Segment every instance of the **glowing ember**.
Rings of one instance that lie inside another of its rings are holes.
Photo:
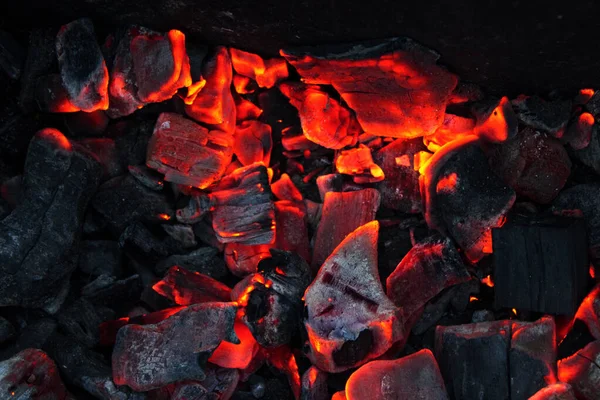
[[[342,150],[336,159],[335,164],[338,172],[344,174],[352,175],[355,182],[360,183],[375,182],[382,181],[385,177],[383,170],[376,164],[373,161],[370,148],[361,144],[358,148],[347,150]]]
[[[487,275],[487,276],[481,279],[481,283],[489,287],[494,287],[494,283],[491,277],[491,275]]]
[[[271,88],[279,81],[288,77],[288,72],[287,65],[284,59],[278,58],[264,60],[258,55],[231,48],[230,51],[233,67],[237,73],[243,76],[248,77],[256,81],[259,87],[264,88]]]

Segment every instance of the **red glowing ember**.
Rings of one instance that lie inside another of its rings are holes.
[[[287,65],[284,59],[276,58],[264,60],[258,55],[231,48],[230,53],[233,67],[238,74],[252,79],[257,82],[258,86],[262,88],[272,88],[278,81],[288,78],[288,72]]]
[[[186,306],[199,303],[219,301],[229,301],[231,297],[231,289],[220,282],[208,276],[195,272],[191,272],[177,266],[173,266],[167,273],[164,278],[152,287],[154,291],[168,298],[178,305]]]
[[[374,163],[371,154],[371,149],[364,145],[360,144],[358,148],[347,150],[342,150],[337,157],[335,162],[336,168],[339,173],[351,175],[356,183],[369,183],[381,181],[385,178],[383,170],[378,165]]]

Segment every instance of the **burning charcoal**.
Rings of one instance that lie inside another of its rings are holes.
[[[472,134],[474,133],[475,119],[463,117],[453,114],[445,113],[442,125],[432,134],[424,136],[422,140],[429,151],[435,152],[444,145],[460,137]]]
[[[576,400],[576,399],[572,386],[563,382],[550,385],[540,390],[534,395],[529,398],[529,400]]]
[[[0,345],[13,338],[16,332],[14,327],[13,326],[9,321],[2,317],[0,317]]]
[[[270,190],[267,168],[261,164],[253,164],[236,170],[230,174],[222,178],[209,195],[214,208],[212,212],[212,223],[218,239],[222,243],[228,243],[232,242],[249,245],[270,243],[274,240],[275,226],[274,206],[271,200],[272,194]]]
[[[208,276],[186,270],[175,265],[169,270],[164,278],[153,286],[153,290],[162,295],[168,298],[176,304],[186,306],[199,303],[223,301],[227,301],[231,299],[231,289],[218,281]]]
[[[192,118],[202,123],[219,126],[221,130],[228,132],[232,132],[235,127],[236,115],[235,103],[230,88],[232,80],[232,66],[230,57],[225,47],[217,47],[214,56],[205,63],[202,74],[206,82],[205,86],[199,91],[192,104],[186,105],[185,110],[186,114]]]
[[[585,323],[592,337],[598,341],[600,338],[600,285],[597,285],[585,298],[581,303],[577,312],[575,318]]]
[[[219,251],[211,247],[203,247],[186,254],[180,255],[172,255],[160,261],[156,264],[155,271],[157,275],[162,276],[170,268],[174,266],[178,266],[192,272],[198,272],[209,276],[215,279],[223,279],[227,273],[227,269],[225,263],[222,258],[218,255]]]
[[[92,200],[92,206],[102,217],[113,231],[119,235],[135,220],[142,220],[154,222],[162,220],[170,220],[174,215],[174,211],[171,204],[167,200],[165,194],[153,191],[140,184],[136,179],[129,175],[114,178],[104,183],[99,189]]]
[[[67,91],[62,87],[61,78],[59,74],[50,74],[37,79],[35,83],[35,100],[40,110],[44,112],[57,113],[71,113],[80,111],[80,108],[77,107],[69,100]]]
[[[304,136],[311,141],[324,147],[332,149],[339,149],[356,144],[361,128],[353,114],[328,94],[315,85],[305,85],[301,83],[286,82],[279,85],[279,89],[289,99],[291,104],[298,110]]]
[[[273,193],[278,200],[287,200],[293,202],[302,202],[303,200],[302,195],[293,182],[290,178],[288,174],[283,173],[279,180],[271,184],[271,189]]]
[[[106,114],[106,112],[102,110],[91,112],[78,112],[64,115],[65,125],[71,136],[78,137],[95,137],[103,135],[107,128],[110,120]]]
[[[477,310],[473,312],[471,323],[487,322],[495,320],[495,316],[493,312],[489,310]]]
[[[246,245],[235,243],[227,243],[224,250],[225,256],[225,261],[230,272],[237,277],[243,277],[257,272],[257,268],[258,264],[263,258],[270,257],[269,249],[272,246],[268,245]]]
[[[195,238],[193,229],[190,225],[178,224],[163,224],[161,226],[165,232],[183,248],[192,248],[197,247],[197,243]]]
[[[411,138],[433,133],[442,122],[446,103],[457,83],[457,77],[435,64],[440,55],[407,38],[392,38],[381,41],[369,41],[345,45],[302,48],[281,51],[282,55],[296,68],[304,82],[311,84],[329,84],[333,86],[352,110],[356,112],[358,121],[364,130],[372,135]]]
[[[68,395],[67,391],[60,377],[55,363],[47,354],[40,350],[36,349],[26,349],[9,359],[0,362],[0,397],[7,399],[14,399],[23,400],[27,399],[38,400],[66,400]]]
[[[565,184],[571,172],[571,162],[565,149],[558,140],[547,135],[530,129],[524,129],[513,139],[505,142],[495,147],[490,156],[490,164],[495,173],[519,195],[525,196],[538,203],[546,204],[552,201],[558,194]]]
[[[104,181],[121,175],[126,173],[125,166],[119,156],[114,139],[108,138],[88,138],[72,142],[76,145],[78,150],[82,151],[86,151],[102,166],[103,174],[102,180]]]
[[[308,261],[310,261],[310,248],[308,232],[308,228],[306,224],[306,216],[303,203],[296,203],[289,201],[278,201],[274,203],[275,207],[276,227],[275,247],[283,250],[295,252]]]
[[[233,144],[233,151],[242,165],[249,165],[257,162],[261,162],[268,167],[270,162],[271,152],[273,145],[271,137],[271,126],[257,121],[245,121],[236,127]]]
[[[398,399],[414,399],[445,400],[449,398],[437,363],[431,351],[425,349],[416,353],[396,360],[382,361],[372,361],[364,365],[354,372],[347,381],[345,394],[348,400],[370,399],[377,400],[385,400],[393,396]]]
[[[474,133],[478,136],[492,143],[502,142],[513,137],[517,134],[518,126],[518,120],[516,115],[512,108],[511,104],[507,97],[503,97],[499,100],[493,99],[479,104],[473,110],[477,119]]]
[[[550,317],[544,317],[537,321],[529,323],[525,322],[519,322],[513,323],[509,359],[511,398],[515,399],[522,398],[528,398],[547,385],[557,382],[556,371],[556,347],[555,342],[556,336],[554,319]]]
[[[358,191],[341,193],[330,192],[326,194],[323,206],[321,221],[319,223],[315,238],[312,262],[313,273],[315,273],[324,261],[341,242],[349,234],[359,227],[374,219],[376,212],[379,207],[380,199],[379,193],[373,189],[366,189]]]
[[[207,398],[208,392],[200,383],[194,382],[185,382],[176,384],[173,393],[170,397],[170,399],[175,400],[191,400]]]
[[[301,400],[326,400],[329,398],[327,382],[328,374],[311,365],[311,367],[302,375]]]
[[[201,384],[209,394],[208,398],[212,399],[213,398],[217,400],[224,400],[229,399],[238,385],[239,377],[239,372],[235,370],[216,367],[208,364],[205,371],[206,375],[205,379],[201,383]],[[192,400],[189,398],[185,397],[179,400]]]
[[[570,145],[575,150],[581,150],[587,147],[591,143],[592,137],[593,127],[595,120],[592,114],[586,112],[581,114],[573,121],[569,125],[562,140]]]
[[[164,187],[164,181],[162,175],[149,168],[144,165],[129,165],[128,168],[129,173],[139,182],[146,187],[152,190],[157,191],[161,191]]]
[[[78,242],[85,209],[98,184],[99,176],[99,166],[88,157],[73,151],[70,143],[58,130],[46,129],[38,132],[31,142],[28,150],[23,180],[24,188],[23,200],[12,213],[1,221],[0,236],[0,275],[5,276],[0,285],[0,305],[18,305],[26,307],[42,307],[56,298],[76,265],[74,258],[74,250]]]
[[[99,326],[105,319],[113,319],[115,315],[110,315],[106,312],[102,313],[87,300],[84,298],[80,298],[68,307],[60,312],[58,316],[59,325],[62,331],[86,347],[91,348],[97,345],[100,339]]]
[[[425,305],[430,300],[449,287],[469,280],[470,276],[458,252],[450,239],[439,236],[435,236],[415,245],[402,260],[386,281],[387,293],[389,297],[398,307],[402,307],[404,316],[408,318],[414,318]]]
[[[119,239],[119,246],[125,253],[131,257],[145,260],[156,263],[159,259],[164,258],[174,253],[185,253],[186,249],[178,242],[169,236],[162,238],[155,236],[145,225],[140,222],[135,222],[127,227]]]
[[[585,147],[579,150],[575,150],[573,153],[575,157],[585,165],[593,169],[596,173],[600,173],[600,128],[595,123],[592,127],[591,138],[589,144]]]
[[[322,175],[317,177],[316,182],[319,190],[320,200],[324,201],[326,193],[331,192],[342,192],[343,182],[344,184],[344,179],[343,175],[335,173],[336,174],[332,174]]]
[[[507,307],[548,313],[573,315],[586,293],[588,282],[588,274],[589,266],[587,250],[587,237],[585,223],[582,219],[556,216],[542,217],[531,217],[516,215],[510,217],[502,228],[493,230],[493,253],[495,269],[495,302],[497,307]]]
[[[512,189],[502,184],[489,167],[488,162],[475,137],[471,136],[451,142],[446,145],[435,154],[421,170],[420,184],[421,188],[421,195],[424,200],[425,217],[430,228],[448,233],[465,253],[468,259],[475,262],[482,258],[491,238],[491,228],[499,226],[502,220],[514,202],[515,195]]]
[[[365,183],[378,182],[384,179],[384,173],[380,167],[374,163],[371,154],[371,150],[367,147],[361,144],[358,148],[347,150],[342,150],[337,157],[335,161],[336,170],[340,173],[351,175],[356,183]]]
[[[451,94],[448,100],[448,104],[460,104],[479,101],[484,98],[484,94],[480,87],[473,83],[459,82],[455,89]]]
[[[94,277],[104,274],[120,276],[122,268],[122,255],[120,250],[116,241],[102,240],[88,240],[82,242],[80,248],[79,265],[79,269],[84,273]]]
[[[348,400],[348,398],[346,396],[345,391],[341,391],[334,393],[331,399],[332,400]]]
[[[189,200],[188,205],[184,208],[178,209],[176,213],[176,217],[179,222],[189,224],[196,224],[202,221],[206,214],[211,208],[211,201],[209,197],[201,193],[199,194],[192,194]]]
[[[162,113],[157,120],[153,135],[148,146],[147,166],[165,174],[165,180],[176,183],[193,186],[202,189],[207,187],[220,178],[231,161],[233,138],[227,133],[216,130],[211,131],[192,121],[174,113]]]
[[[346,237],[326,260],[315,279],[305,292],[305,302],[308,314],[305,324],[308,334],[310,349],[308,356],[314,365],[327,372],[340,372],[363,364],[367,361],[381,355],[404,336],[400,312],[386,296],[380,282],[377,270],[377,244],[379,225],[376,220],[360,227]]]
[[[512,104],[520,121],[524,124],[536,129],[542,130],[551,134],[556,137],[562,136],[562,132],[566,126],[571,114],[571,105],[570,101],[547,101],[537,96],[521,96],[512,102]]]
[[[586,400],[593,400],[597,399],[600,392],[600,369],[598,366],[600,363],[600,341],[594,341],[570,357],[563,359],[558,362],[558,376],[561,381],[570,384],[574,389],[577,399]]]
[[[419,187],[419,173],[415,170],[414,157],[417,152],[425,150],[421,139],[406,140],[398,139],[375,152],[373,156],[374,162],[381,167],[385,179],[376,185],[381,195],[382,205],[388,208],[407,213],[417,213],[421,211],[421,201]]]
[[[496,321],[483,323],[452,326],[437,326],[435,336],[435,355],[446,384],[450,399],[506,399],[510,398],[508,354],[510,346],[511,325],[509,321]]]
[[[307,138],[303,133],[302,128],[298,126],[290,126],[282,129],[281,134],[282,136],[281,143],[286,152],[282,152],[287,158],[299,157],[307,151],[311,151],[319,149],[319,145],[307,139]]]
[[[278,81],[288,78],[288,72],[287,65],[284,59],[280,58],[276,58],[264,60],[258,55],[231,48],[229,50],[233,67],[238,74],[248,77],[256,81],[259,87],[264,88],[272,88]]]
[[[232,303],[204,303],[191,306],[155,325],[127,325],[119,330],[112,358],[114,382],[119,385],[127,385],[137,391],[145,391],[163,386],[170,383],[187,379],[201,380],[205,378],[204,366],[209,356],[222,341],[237,342],[233,329],[234,320],[237,307]]]
[[[108,72],[101,50],[96,41],[94,28],[90,19],[81,18],[61,27],[56,40],[56,50],[62,83],[68,94],[69,99],[73,105],[82,110],[88,112],[99,110],[106,110],[108,106],[108,83],[109,79]]]
[[[248,327],[241,320],[236,319],[234,326],[235,335],[239,338],[240,344],[234,344],[223,340],[210,357],[209,362],[225,368],[232,368],[245,369],[250,365],[259,350],[259,346],[257,342]]]
[[[92,304],[104,306],[111,308],[116,308],[128,303],[138,301],[142,293],[143,287],[139,275],[134,275],[122,280],[117,280],[113,277],[105,275],[100,275],[96,280],[87,285],[82,288],[82,296],[89,300]]]
[[[244,76],[234,73],[232,81],[233,85],[237,94],[250,94],[255,92],[258,88],[258,84],[253,80],[248,77]]]
[[[252,102],[244,99],[239,96],[235,97],[236,109],[236,123],[239,124],[244,121],[251,120],[258,120],[261,115],[263,111]]]

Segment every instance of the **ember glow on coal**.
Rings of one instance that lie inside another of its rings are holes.
[[[27,48],[0,34],[0,62],[8,88],[0,126],[0,399],[239,400],[255,399],[356,400],[471,399],[600,400],[600,286],[595,286],[600,253],[600,93],[587,87],[575,93],[493,97],[438,63],[439,54],[407,38],[284,49],[276,57],[266,57],[235,48],[205,46],[175,29],[163,32],[139,26],[120,27],[101,42],[91,20],[79,19],[56,29],[33,31]]]

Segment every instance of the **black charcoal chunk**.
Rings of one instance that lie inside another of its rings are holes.
[[[570,117],[571,109],[571,105],[570,101],[547,101],[535,95],[521,99],[515,99],[512,103],[518,118],[524,124],[550,133],[555,134],[565,128]]]
[[[21,333],[12,345],[0,351],[0,359],[4,359],[9,358],[23,350],[30,348],[42,348],[43,346],[54,333],[57,328],[57,322],[50,318],[43,318],[31,323],[18,333]]]
[[[584,148],[577,150],[575,150],[571,153],[584,164],[592,169],[598,174],[600,174],[600,127],[595,123],[592,127],[591,139],[589,144]]]
[[[13,338],[16,332],[14,327],[9,321],[2,317],[0,317],[0,345]]]
[[[121,158],[126,165],[144,165],[146,160],[146,155],[148,143],[154,129],[155,119],[143,119],[133,118],[126,121],[121,121],[116,128],[115,140],[117,148]]]
[[[87,138],[76,141],[77,146],[81,146],[102,165],[103,175],[103,181],[125,174],[126,170],[126,166],[121,159],[117,150],[116,145],[114,140],[109,138]]]
[[[170,238],[177,242],[181,247],[187,249],[192,248],[197,246],[197,244],[192,226],[183,224],[165,224],[160,225]]]
[[[155,171],[149,168],[144,165],[129,165],[128,168],[130,174],[139,182],[146,187],[152,190],[157,191],[161,191],[164,187],[164,180],[162,175]]]
[[[82,288],[82,296],[95,305],[105,306],[111,308],[123,307],[126,304],[133,304],[139,300],[143,290],[143,286],[141,281],[139,275],[134,275],[122,280],[117,280],[113,277],[105,275],[101,275],[94,281]]]
[[[99,325],[106,320],[114,319],[114,313],[109,309],[102,310],[98,307],[92,305],[89,301],[84,298],[80,298],[59,313],[58,320],[61,330],[71,338],[80,343],[87,348],[91,348],[99,344],[100,333],[99,330]]]
[[[163,276],[170,267],[178,266],[190,271],[202,273],[216,279],[221,280],[225,278],[228,274],[227,267],[223,259],[219,254],[218,249],[211,247],[202,247],[186,254],[176,255],[172,255],[159,261],[155,266],[154,270],[158,276]]]
[[[89,240],[81,242],[79,261],[79,269],[85,273],[95,277],[104,274],[115,276],[120,276],[122,269],[122,254],[117,242],[109,240]]]

